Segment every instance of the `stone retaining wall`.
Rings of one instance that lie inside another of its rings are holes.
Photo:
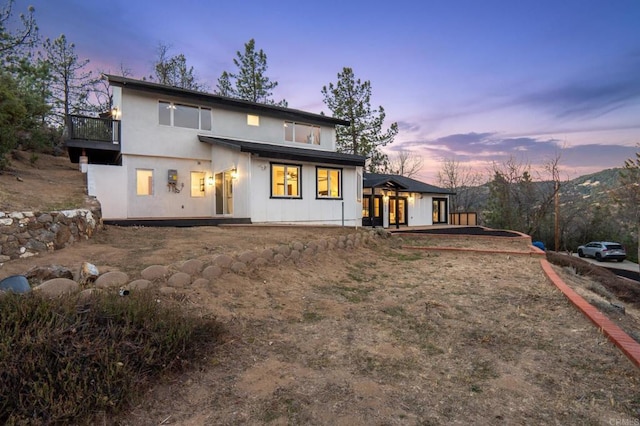
[[[90,238],[102,225],[100,208],[85,208],[83,209],[65,210],[49,212],[0,212],[0,263],[13,259],[29,257],[43,252],[52,251],[63,248],[77,241]]]
[[[208,258],[192,259],[168,265],[150,265],[134,276],[117,270],[102,273],[93,265],[85,262],[77,273],[63,268],[36,268],[26,274],[34,290],[48,297],[57,297],[81,291],[84,295],[103,290],[116,289],[126,294],[131,291],[154,289],[163,294],[172,294],[188,288],[212,285],[226,274],[247,275],[259,269],[288,262],[296,264],[304,258],[318,256],[325,252],[339,250],[352,250],[371,244],[375,244],[377,239],[387,238],[391,235],[382,229],[367,231],[357,231],[351,234],[327,238],[322,238],[304,243],[299,241],[259,250],[249,250],[233,254],[219,254]]]

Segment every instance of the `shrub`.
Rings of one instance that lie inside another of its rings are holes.
[[[32,293],[24,295],[8,294],[0,298],[0,424],[71,423],[89,419],[98,412],[117,413],[134,401],[142,388],[150,385],[164,374],[181,370],[196,360],[219,339],[221,329],[213,319],[186,317],[178,309],[162,307],[149,293],[136,293],[123,298],[116,294],[97,294],[81,300],[79,296],[62,299],[48,300]]]

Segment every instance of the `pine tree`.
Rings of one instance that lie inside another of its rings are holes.
[[[267,67],[267,57],[263,50],[255,51],[255,40],[251,39],[245,45],[245,49],[244,53],[238,51],[233,61],[237,69],[237,73],[232,73],[224,71],[218,79],[216,93],[222,96],[232,97],[253,102],[282,106],[287,107],[287,103],[285,99],[276,103],[272,98],[272,90],[276,88],[278,84],[276,81],[272,81],[266,75]]]
[[[621,170],[619,179],[620,187],[614,193],[614,198],[619,204],[621,209],[621,213],[628,217],[631,222],[635,224],[636,231],[635,242],[637,245],[637,256],[640,261],[640,151],[635,153],[635,159],[632,158],[625,161],[624,168]],[[640,148],[640,143],[637,147]]]
[[[24,50],[31,48],[38,42],[38,29],[35,21],[34,14],[35,9],[31,6],[29,6],[27,15],[23,14],[19,14],[20,23],[19,28],[13,31],[8,28],[16,26],[11,24],[13,17],[13,6],[14,0],[8,0],[5,5],[0,8],[0,65],[5,66],[18,60],[24,56]]]
[[[64,34],[53,41],[49,39],[45,40],[43,47],[45,54],[45,59],[52,77],[50,86],[51,94],[50,103],[53,109],[52,121],[59,125],[63,124],[68,116],[72,114],[85,114],[94,112],[95,108],[89,102],[89,96],[97,81],[92,72],[85,69],[90,59],[80,60],[75,52],[75,45],[68,42]]]
[[[377,110],[371,108],[370,101],[372,91],[370,82],[356,79],[352,68],[345,67],[338,75],[338,81],[322,88],[325,103],[332,113],[334,117],[350,121],[350,126],[341,126],[336,129],[337,147],[339,152],[361,155],[367,157],[367,169],[372,172],[378,172],[384,170],[388,163],[387,155],[379,149],[388,144],[392,143],[398,132],[397,123],[392,123],[386,131],[381,130],[386,116],[383,106],[379,106]]]
[[[184,54],[180,54],[169,57],[169,47],[161,43],[158,47],[158,58],[154,66],[155,77],[158,83],[179,88],[191,90],[203,91],[207,90],[207,86],[199,81],[195,73],[193,66],[189,67],[187,64],[187,60]]]

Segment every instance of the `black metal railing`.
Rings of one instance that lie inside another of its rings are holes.
[[[120,143],[120,121],[107,118],[99,118],[73,115],[68,117],[68,138],[74,140],[84,140],[101,142]]]

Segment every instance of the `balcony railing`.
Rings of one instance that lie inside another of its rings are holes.
[[[103,142],[108,142],[116,144],[120,144],[120,121],[106,118],[99,118],[71,115],[68,119],[68,138],[71,140],[81,140]]]

